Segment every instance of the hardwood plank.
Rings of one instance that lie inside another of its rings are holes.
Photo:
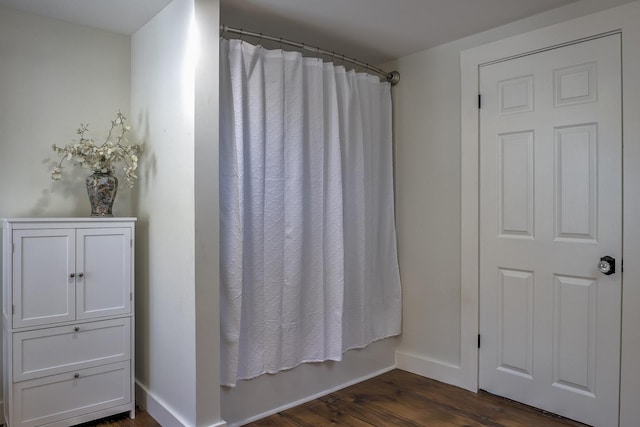
[[[317,399],[305,405],[302,405],[287,411],[286,415],[295,421],[299,426],[333,424],[348,427],[367,427],[371,426],[360,419],[345,411],[332,400],[324,398],[322,399]]]
[[[382,375],[352,386],[254,423],[248,426],[285,426],[308,427],[330,425],[353,426],[395,426],[420,427],[424,426],[507,427],[529,427],[533,426],[556,427],[586,427],[585,425],[569,420],[484,392],[474,393],[400,370],[394,370]]]
[[[439,425],[452,425],[479,426],[483,425],[470,418],[451,411],[447,408],[439,405],[434,405],[410,390],[384,387],[384,383],[378,381],[362,383],[351,389],[336,393],[343,398],[350,407],[367,415],[371,425],[395,425],[412,426]],[[390,424],[379,424],[385,420],[390,420]],[[376,415],[376,419],[370,420],[372,415]]]
[[[484,392],[474,393],[400,370],[394,370],[382,375],[247,425],[257,427],[311,427],[332,425],[349,427],[392,426],[415,427],[433,426],[444,427],[587,427],[583,424],[569,420]],[[161,427],[144,410],[137,408],[134,421],[125,414],[86,424],[82,426],[117,427]]]
[[[445,406],[456,412],[462,411],[469,416],[476,414],[485,422],[491,421],[502,426],[509,426],[532,425],[544,418],[545,427],[566,426],[585,426],[583,424],[556,416],[519,403],[483,392],[476,394],[436,381],[426,379],[401,370],[393,370],[388,377],[381,378],[381,382],[388,382],[395,385],[399,384],[412,390],[434,404]]]
[[[335,408],[335,410],[359,420],[360,425],[366,426],[391,424],[412,427],[416,426],[415,422],[401,415],[403,413],[392,413],[385,411],[380,411],[373,405],[365,400],[357,402],[350,401],[339,394],[332,394],[320,399]]]
[[[291,418],[290,414],[282,412],[274,415],[257,421],[250,424],[251,426],[262,427],[278,426],[279,427],[297,427],[304,426],[304,424],[301,424],[294,419]]]
[[[391,389],[400,386],[411,390],[423,398],[432,405],[442,406],[453,412],[475,420],[485,425],[515,426],[526,425],[534,425],[541,422],[541,417],[544,418],[544,425],[549,427],[563,425],[581,426],[581,424],[551,416],[533,408],[482,392],[477,395],[439,382],[426,379],[401,371],[395,371],[387,377],[380,378],[380,382],[375,385],[382,388],[384,383],[390,383]],[[402,377],[398,384],[394,384],[394,375],[396,381]]]
[[[136,416],[133,420],[129,418],[129,413],[124,413],[109,417],[81,424],[75,427],[161,427],[161,425],[146,412],[142,408],[136,407]]]

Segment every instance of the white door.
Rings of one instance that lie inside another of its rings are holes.
[[[622,208],[621,183],[622,146],[621,135],[621,44],[619,34],[604,37],[480,67],[481,120],[480,175],[480,234],[480,388],[587,424],[608,427],[618,425],[621,307]],[[599,271],[597,264],[604,255],[616,258],[615,274],[605,275]]]
[[[130,228],[89,228],[87,229],[77,229],[76,234],[77,294],[76,292],[77,319],[83,319],[120,314],[127,314],[131,312],[132,266],[132,236]]]
[[[74,320],[75,316],[74,296],[75,292],[75,246],[74,231],[67,229],[57,229],[53,230],[13,230],[12,282],[13,326],[15,328]]]

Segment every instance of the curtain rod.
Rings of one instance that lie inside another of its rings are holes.
[[[354,64],[371,72],[381,76],[393,86],[397,84],[400,79],[400,75],[398,71],[388,72],[353,58],[324,49],[304,44],[304,43],[288,40],[281,37],[275,37],[231,27],[224,25],[220,25],[221,37],[225,32],[237,34],[244,36],[248,36],[266,40],[272,41],[302,49],[341,60],[349,63]]]

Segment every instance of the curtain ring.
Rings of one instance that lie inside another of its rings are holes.
[[[279,49],[282,50],[283,39],[281,36],[279,39]]]
[[[263,33],[259,33],[260,37],[259,36],[258,43],[256,44],[261,45],[261,42],[263,38]]]
[[[239,39],[241,42],[242,44],[243,42],[243,37],[244,33],[242,29],[240,29],[240,32]]]

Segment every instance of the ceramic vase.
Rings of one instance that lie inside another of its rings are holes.
[[[86,179],[87,191],[91,207],[91,217],[113,217],[112,208],[117,193],[118,179],[110,173],[95,172]]]

